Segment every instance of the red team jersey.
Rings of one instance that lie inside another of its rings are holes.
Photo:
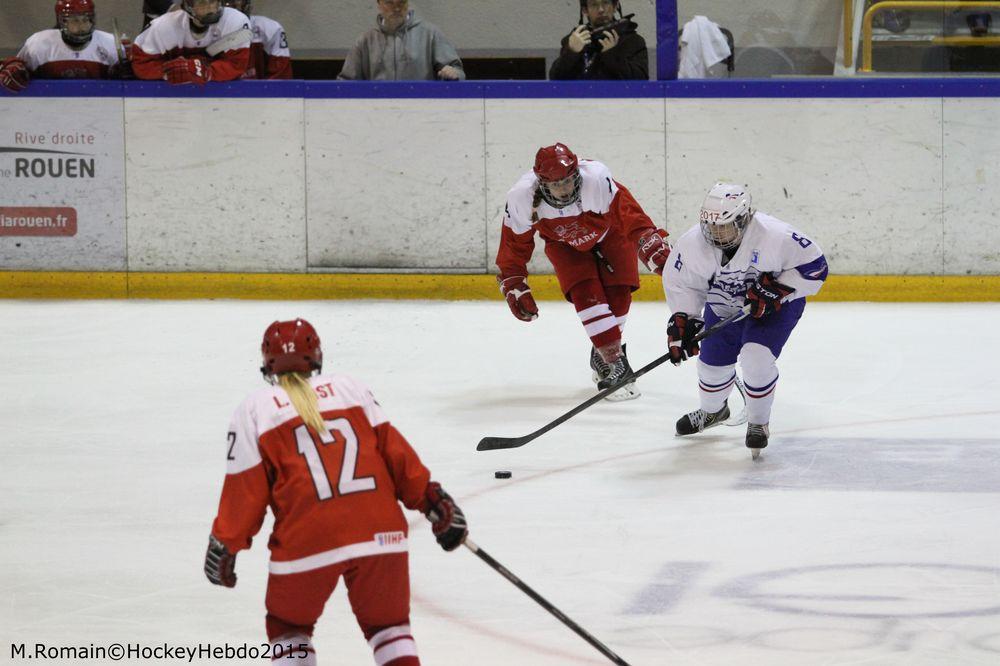
[[[16,57],[24,61],[33,78],[44,79],[78,78],[93,79],[108,78],[110,67],[118,62],[115,46],[114,38],[110,33],[95,30],[91,40],[84,48],[77,50],[66,45],[59,29],[48,29],[36,33],[30,36]]]
[[[164,75],[163,67],[166,62],[178,57],[188,57],[196,55],[207,56],[206,48],[224,36],[250,26],[248,17],[235,9],[224,7],[221,19],[198,37],[191,30],[191,19],[185,11],[169,12],[152,21],[147,29],[137,36],[132,47],[133,70],[138,79],[161,80]],[[217,56],[211,62],[212,81],[230,81],[242,77],[249,67],[250,41],[249,37],[244,43]]]
[[[228,436],[227,473],[212,533],[232,552],[249,548],[270,504],[275,520],[270,542],[272,574],[290,574],[316,569],[360,557],[407,551],[407,524],[399,504],[421,511],[430,474],[404,437],[390,423],[366,386],[346,376],[320,374],[310,379],[329,432],[319,435],[305,426],[281,386],[266,387],[250,395],[235,411]]]
[[[588,252],[604,239],[610,229],[614,229],[623,236],[636,242],[643,232],[654,228],[654,224],[625,187],[613,180],[607,166],[594,160],[579,160],[579,168],[582,179],[579,201],[563,208],[556,208],[543,201],[533,210],[532,204],[538,180],[533,172],[525,173],[509,192],[504,216],[499,249],[496,262],[502,275],[527,275],[527,265],[533,252],[535,231],[548,242],[562,243],[580,252]],[[532,219],[535,212],[537,220]]]
[[[255,15],[250,17],[253,38],[251,43],[250,66],[242,78],[255,79],[292,79],[292,74],[290,52],[285,31],[281,24],[274,20],[267,17]]]

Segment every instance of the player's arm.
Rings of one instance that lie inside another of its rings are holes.
[[[667,329],[668,347],[672,363],[676,365],[698,354],[700,350],[699,344],[693,340],[704,327],[703,312],[707,298],[709,280],[710,276],[702,275],[698,269],[702,262],[703,257],[699,256],[695,244],[701,242],[699,237],[693,236],[690,232],[681,237],[665,265],[662,276],[662,282],[667,303],[672,313]]]
[[[279,23],[264,47],[267,55],[267,79],[289,79],[293,78],[290,52],[286,32]]]
[[[818,293],[828,275],[828,267],[825,256],[816,242],[792,228],[782,242],[783,264],[786,268],[776,275],[775,279],[794,290],[783,300],[787,301],[812,295]]]
[[[209,68],[211,73],[210,81],[232,81],[240,78],[248,69],[250,62],[250,40],[248,39],[245,44],[224,52],[210,62]]]
[[[615,180],[616,192],[610,206],[611,213],[619,220],[623,231],[636,245],[638,256],[651,272],[661,276],[670,253],[670,248],[667,242],[668,234],[665,229],[658,229],[628,189]]]
[[[518,208],[515,202],[508,199],[505,209],[500,241],[496,261],[499,271],[497,279],[500,290],[514,316],[521,321],[532,321],[538,317],[538,309],[527,282],[528,272],[527,265],[534,251],[534,229]]]
[[[138,79],[149,80],[164,80],[164,66],[167,60],[165,56],[166,51],[159,42],[155,27],[151,27],[139,34],[135,39],[131,48],[132,71]]]
[[[256,426],[246,403],[237,412],[231,424],[226,443],[227,470],[219,505],[218,513],[213,523],[205,564],[205,572],[211,583],[233,587],[236,581],[234,570],[235,556],[239,550],[249,548],[263,521],[270,498],[270,485],[260,452],[256,435]]]

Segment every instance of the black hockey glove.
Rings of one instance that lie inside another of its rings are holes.
[[[700,348],[698,343],[694,338],[704,327],[704,321],[699,317],[689,317],[686,313],[678,312],[670,318],[667,330],[670,361],[676,366],[688,359],[699,354]]]
[[[225,545],[220,542],[214,535],[210,535],[209,543],[205,558],[204,571],[209,581],[214,584],[232,588],[236,585],[237,577],[234,570],[236,557],[234,553],[229,552]]]
[[[759,319],[775,312],[781,311],[782,299],[791,294],[794,289],[775,280],[772,275],[765,273],[760,276],[758,281],[749,286],[746,295],[746,303],[751,304],[751,317]]]
[[[445,551],[452,551],[461,545],[468,534],[468,528],[464,514],[449,494],[442,489],[438,482],[430,482],[427,487],[425,494],[427,504],[425,514],[432,523],[432,529],[437,541]]]

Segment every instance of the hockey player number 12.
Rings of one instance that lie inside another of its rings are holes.
[[[370,476],[359,478],[355,477],[358,452],[358,439],[348,420],[344,418],[339,418],[329,421],[325,421],[328,431],[320,434],[320,444],[326,445],[343,443],[343,456],[336,493],[340,496],[358,492],[370,491],[376,488],[375,478]],[[298,452],[306,459],[319,499],[324,500],[332,498],[334,494],[314,437],[306,426],[302,425],[295,429]]]

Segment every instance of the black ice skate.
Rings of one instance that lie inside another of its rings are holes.
[[[676,422],[676,434],[679,436],[685,436],[702,432],[706,429],[722,424],[730,417],[730,413],[727,401],[718,412],[713,413],[709,413],[699,409],[683,416]]]
[[[626,345],[622,345],[622,353],[618,360],[610,364],[605,364],[609,371],[597,383],[598,390],[602,390],[618,384],[632,375],[633,371],[627,359]],[[634,381],[629,381],[618,390],[604,398],[613,402],[635,399],[641,395],[636,386]],[[598,354],[598,359],[603,361]]]
[[[757,460],[763,448],[767,447],[768,443],[769,431],[768,424],[748,424],[748,428],[746,438],[746,447],[750,449],[753,460]]]
[[[590,357],[590,365],[592,369],[592,379],[596,385],[610,374],[611,368],[609,364],[605,362],[595,347],[592,346]]]

